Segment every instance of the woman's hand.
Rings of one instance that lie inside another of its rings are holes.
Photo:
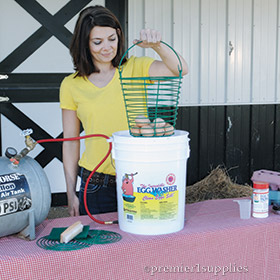
[[[136,39],[132,42],[135,44],[140,41],[142,41],[143,42],[137,45],[143,48],[151,48],[159,46],[161,39],[161,34],[159,31],[151,29],[142,29],[140,32],[140,39],[138,40]]]
[[[80,215],[79,210],[79,200],[76,194],[73,193],[72,195],[68,195],[68,211],[71,217],[74,216],[78,216]]]
[[[155,77],[158,76],[179,76],[179,66],[180,66],[178,58],[175,54],[173,50],[165,44],[161,42],[161,34],[159,31],[151,29],[142,29],[140,32],[140,40],[133,40],[134,45],[140,41],[143,41],[137,45],[143,48],[151,48],[160,56],[161,60],[155,60],[151,65],[149,71],[149,76]],[[186,62],[181,55],[177,53],[181,61],[182,65],[182,76],[186,75],[188,72],[188,66]]]

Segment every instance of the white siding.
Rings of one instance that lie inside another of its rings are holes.
[[[226,35],[226,4],[225,0],[201,0],[201,25],[200,36],[201,40],[200,55],[200,103],[205,104],[211,104],[219,100],[224,103],[225,93],[225,80],[224,76],[225,70],[225,59],[226,47],[225,43]]]
[[[131,0],[129,1],[128,10],[128,46],[132,46],[133,44],[133,40],[139,38],[139,34],[141,29],[145,28],[145,24],[144,17],[145,14],[144,9],[144,1],[142,0],[141,1],[137,0]],[[131,49],[131,51],[129,51],[129,55],[143,56],[145,53],[144,49],[138,48],[140,47],[136,47]]]
[[[227,70],[227,83],[226,102],[231,103],[250,103],[251,99],[251,68],[252,46],[252,30],[251,26],[252,20],[252,1],[244,0],[229,0],[228,17],[228,49],[227,53],[228,59]],[[231,51],[230,43],[233,46]]]
[[[254,36],[253,40],[252,83],[252,103],[267,103],[276,101],[275,96],[276,77],[275,72],[277,68],[276,62],[277,44],[277,0],[254,0],[254,11],[253,30]]]
[[[280,0],[172,0],[161,1],[157,0],[129,0],[129,27],[129,43],[137,36],[140,29],[147,27],[161,31],[163,40],[175,48],[187,61],[189,65],[189,74],[185,77],[180,101],[181,105],[194,105],[257,104],[270,104],[279,102],[280,98],[280,52],[279,33],[280,25],[279,21],[280,15]],[[138,49],[133,54],[141,55],[146,54],[154,56],[151,51],[145,52]]]
[[[152,1],[148,0],[144,0],[140,1],[136,0],[130,0],[128,8],[129,9],[128,24],[128,43],[131,47],[134,39],[138,39],[141,29],[146,28],[156,29],[161,31],[162,37],[168,42],[172,41],[173,29],[172,27],[173,23],[172,12],[173,4],[173,0],[156,0]],[[129,51],[129,56],[134,55],[140,56],[145,55],[153,57],[158,58],[155,52],[149,49],[142,49],[136,46]],[[170,11],[170,13],[165,13],[166,10]]]
[[[173,43],[174,47],[186,60],[188,64],[191,74],[184,77],[183,88],[184,94],[181,95],[180,102],[182,104],[196,104],[200,102],[200,81],[199,77],[200,69],[200,58],[199,54],[200,46],[200,9],[199,1],[185,0],[180,1],[176,1],[176,5],[174,5],[174,22]],[[184,36],[182,36],[182,31],[180,30],[184,30]]]
[[[173,16],[172,12],[173,6],[173,1],[169,0],[156,0],[154,1],[146,0],[144,1],[145,5],[144,4],[145,11],[144,9],[145,15],[145,27],[160,30],[163,38],[172,45],[173,25]],[[149,49],[147,49],[146,54],[147,55],[156,57],[155,52]],[[170,11],[167,14],[166,11]]]

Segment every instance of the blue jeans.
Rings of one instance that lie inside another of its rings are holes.
[[[87,205],[88,209],[91,214],[97,214],[111,212],[117,212],[117,206],[116,183],[113,187],[112,184],[108,184],[109,175],[105,175],[104,183],[101,185],[90,183],[88,184],[87,193]],[[81,184],[79,194],[80,208],[79,206],[80,215],[87,215],[84,205],[84,191],[86,183],[82,175],[83,171],[83,168],[81,168]]]

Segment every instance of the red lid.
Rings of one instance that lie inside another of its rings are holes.
[[[253,188],[260,189],[268,189],[269,187],[269,183],[265,182],[264,182],[257,181],[253,182]]]

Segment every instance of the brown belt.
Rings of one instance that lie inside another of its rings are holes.
[[[89,183],[96,185],[104,185],[105,181],[105,177],[106,175],[109,176],[108,181],[108,186],[112,186],[115,187],[116,185],[116,180],[115,176],[102,173],[96,172],[92,175],[92,176],[89,181]],[[91,172],[92,171],[86,170],[88,169],[83,169],[82,175],[82,179],[85,183],[86,182]]]

